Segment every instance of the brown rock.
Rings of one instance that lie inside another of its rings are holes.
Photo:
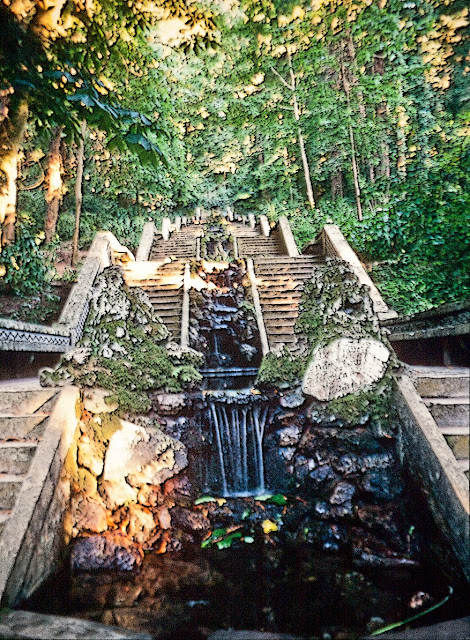
[[[130,540],[120,533],[114,532],[109,532],[103,535],[94,535],[76,540],[72,548],[71,561],[73,570],[90,571],[101,569],[109,569],[127,571],[134,569],[141,564],[143,558],[143,554],[138,544]]]
[[[154,507],[161,503],[163,495],[159,487],[154,485],[150,485],[144,484],[138,491],[137,499],[140,504],[147,506]]]
[[[72,515],[75,527],[80,531],[91,531],[96,533],[100,533],[106,531],[108,527],[107,512],[105,505],[100,497],[97,495],[93,497],[83,496],[76,496],[72,501]]]
[[[207,531],[212,526],[209,520],[201,511],[193,511],[189,509],[185,509],[180,507],[176,507],[171,510],[172,519],[174,525],[188,531]]]
[[[139,505],[131,504],[128,511],[129,523],[127,531],[128,535],[134,540],[146,548],[146,544],[155,532],[157,525],[155,518],[151,511],[148,509]]]
[[[109,391],[98,388],[92,388],[94,389],[85,390],[83,397],[83,405],[86,411],[88,411],[93,414],[108,413],[115,411],[118,407],[118,403],[115,401],[110,403],[106,402],[106,399],[113,394]]]
[[[101,495],[106,505],[110,510],[114,510],[127,503],[134,502],[137,500],[137,490],[129,485],[125,480],[118,480],[110,481],[104,480],[100,482],[99,489]]]
[[[78,481],[80,489],[81,494],[85,496],[90,497],[97,493],[97,481],[95,476],[86,468],[80,467],[78,470]]]
[[[78,464],[87,468],[96,477],[100,476],[103,470],[104,462],[103,463],[104,451],[102,445],[98,443],[87,433],[83,433],[80,437],[78,443]]]
[[[150,431],[121,419],[121,428],[112,434],[106,454],[103,478],[105,480],[126,480],[135,487],[140,487],[145,484],[158,485],[177,474],[188,464],[186,447],[180,442],[159,431]]]
[[[168,530],[171,526],[171,521],[172,523],[171,515],[169,511],[166,506],[161,506],[158,510],[158,516],[159,522],[161,529]]]
[[[371,338],[364,338],[360,340],[355,340],[348,338],[341,338],[332,342],[326,346],[320,346],[315,350],[305,373],[302,390],[305,394],[323,401],[328,401],[361,390],[382,378],[385,373],[390,353],[383,343]]]
[[[156,397],[156,408],[158,412],[162,415],[176,415],[184,408],[186,400],[184,393],[168,393],[164,394],[158,394]]]

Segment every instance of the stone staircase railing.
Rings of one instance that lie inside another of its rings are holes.
[[[82,335],[89,307],[93,285],[98,275],[107,267],[119,261],[133,261],[134,257],[126,247],[122,246],[111,232],[98,232],[91,246],[80,272],[77,282],[72,289],[58,322],[51,326],[22,322],[0,318],[0,351],[54,352],[64,353],[78,342]]]

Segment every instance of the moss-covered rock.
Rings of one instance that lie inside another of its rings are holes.
[[[308,338],[310,350],[320,345],[326,345],[338,338],[346,338],[359,339],[366,337],[372,337],[381,341],[381,333],[378,319],[374,312],[368,289],[365,285],[361,285],[356,276],[347,263],[335,258],[327,258],[326,266],[316,269],[311,279],[305,286],[300,305],[300,311],[295,330]]]
[[[45,386],[56,386],[73,383],[82,387],[99,387],[112,392],[107,402],[117,402],[121,412],[139,414],[150,409],[149,391],[156,390],[178,392],[202,378],[196,369],[201,364],[201,355],[192,350],[181,350],[175,343],[170,343],[168,331],[156,314],[147,295],[139,288],[129,288],[125,283],[120,267],[111,267],[102,271],[95,284],[83,337],[74,349],[62,357],[56,370],[44,370],[41,375],[41,383]]]

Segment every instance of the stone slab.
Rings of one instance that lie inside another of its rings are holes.
[[[376,640],[377,638],[395,640],[467,640],[470,636],[470,616],[462,618],[451,620],[439,623],[433,625],[420,627],[412,629],[399,629],[375,636],[367,636],[361,640]]]
[[[152,640],[153,636],[147,633],[130,631],[89,621],[75,618],[41,614],[33,612],[17,610],[19,611],[8,611],[0,615],[0,637],[9,640],[62,640],[66,639],[83,640],[118,640],[122,639],[137,640]]]
[[[17,439],[17,440],[28,439],[40,439],[46,425],[47,416],[41,415],[28,415],[26,416],[0,416],[0,440]]]
[[[322,401],[327,401],[344,396],[348,394],[363,390],[373,383],[381,379],[385,373],[390,353],[382,342],[369,338],[358,340],[342,338],[332,342],[326,346],[320,346],[314,351],[303,380],[302,391],[307,395],[312,396]]]

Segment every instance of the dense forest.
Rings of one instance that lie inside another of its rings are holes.
[[[66,248],[70,266],[60,277],[73,281],[81,250],[86,250],[97,230],[109,230],[134,250],[145,220],[188,213],[197,205],[207,208],[231,205],[238,212],[264,213],[273,221],[283,214],[290,219],[300,247],[316,235],[326,221],[337,223],[367,266],[387,301],[402,314],[469,297],[470,274],[470,14],[466,0],[227,0],[134,2],[73,0],[1,0],[0,5],[0,207],[2,292],[25,298],[30,309],[57,276],[52,265]]]

